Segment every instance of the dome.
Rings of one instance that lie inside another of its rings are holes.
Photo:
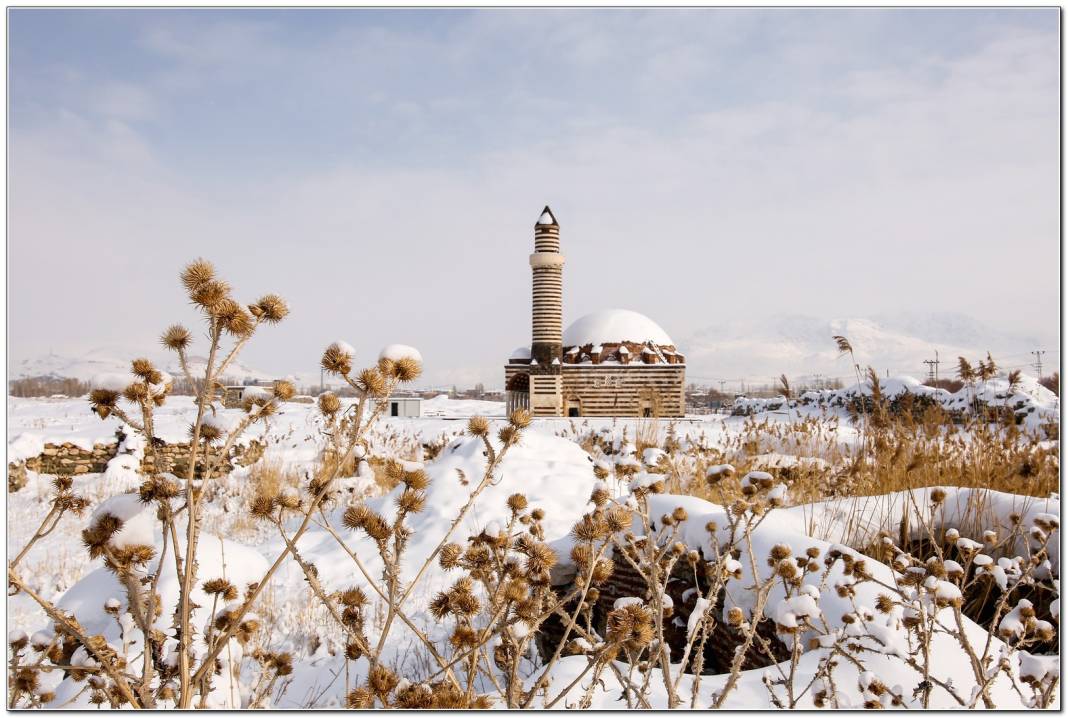
[[[529,346],[521,346],[512,351],[509,355],[509,359],[518,359],[529,360],[531,357],[531,351]]]
[[[563,346],[579,346],[591,344],[619,343],[623,342],[644,343],[650,341],[659,346],[670,345],[674,346],[674,342],[666,332],[651,319],[637,312],[621,309],[608,309],[588,314],[574,321],[563,333]]]

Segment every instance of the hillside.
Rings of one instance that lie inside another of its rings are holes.
[[[53,353],[12,363],[8,379],[44,376],[70,378],[86,381],[101,373],[124,373],[128,371],[130,359],[146,355],[142,352],[113,347],[93,349],[80,355],[71,353],[63,354]],[[248,380],[272,380],[279,377],[236,361],[227,372],[227,379],[236,382]],[[174,355],[163,351],[148,356],[164,370],[176,376],[182,374]],[[190,368],[197,374],[202,373],[205,362],[204,356],[190,356]]]
[[[1043,346],[1042,338],[996,329],[968,316],[956,314],[933,314],[924,316],[902,315],[873,318],[846,318],[824,319],[799,315],[782,315],[758,321],[724,321],[699,330],[683,340],[681,346],[687,357],[690,378],[695,381],[744,378],[748,381],[768,381],[782,373],[792,376],[821,374],[825,377],[841,376],[846,381],[853,377],[849,359],[841,358],[832,339],[836,334],[846,336],[853,345],[857,361],[863,366],[872,365],[882,374],[886,372],[926,376],[925,359],[933,359],[937,350],[942,363],[940,369],[943,376],[952,376],[957,356],[979,359],[989,351],[1000,366],[1022,366],[1030,361],[1029,350]],[[1046,357],[1052,363],[1057,359],[1051,354]]]

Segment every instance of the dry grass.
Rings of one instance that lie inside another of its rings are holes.
[[[297,488],[300,483],[300,476],[298,472],[286,468],[282,461],[275,459],[264,459],[253,464],[250,468],[248,476],[248,485],[251,492],[269,495],[276,495],[286,488]]]
[[[964,425],[895,422],[884,430],[868,434],[855,446],[844,445],[826,426],[810,420],[791,425],[751,421],[721,449],[697,451],[697,476],[709,465],[730,462],[738,469],[736,477],[710,489],[703,481],[690,481],[689,493],[717,503],[729,502],[740,495],[739,477],[754,469],[765,470],[789,484],[791,504],[807,503],[833,497],[875,495],[928,486],[978,487],[1041,498],[1059,490],[1059,451],[1022,434],[1013,427],[998,430],[982,424]],[[766,455],[778,453],[802,458],[793,466],[767,466]]]

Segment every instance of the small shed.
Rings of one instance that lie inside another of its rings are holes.
[[[271,392],[271,387],[267,387],[260,385],[232,385],[224,387],[222,403],[224,408],[241,408],[245,399],[250,396],[268,394]]]
[[[386,404],[383,415],[393,417],[421,417],[421,405],[422,399],[419,397],[391,397],[382,401]]]

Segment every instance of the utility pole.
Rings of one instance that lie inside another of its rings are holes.
[[[931,360],[924,360],[924,362],[928,367],[929,380],[933,380],[937,385],[938,377],[938,366],[940,363],[937,350],[935,351],[935,359]]]
[[[1029,353],[1033,354],[1036,358],[1035,362],[1032,365],[1035,369],[1037,373],[1037,378],[1040,379],[1042,378],[1042,355],[1046,353],[1046,350],[1034,350]]]
[[[723,394],[724,392],[725,385],[726,381],[721,379],[722,380],[719,380],[720,389],[720,393]]]

